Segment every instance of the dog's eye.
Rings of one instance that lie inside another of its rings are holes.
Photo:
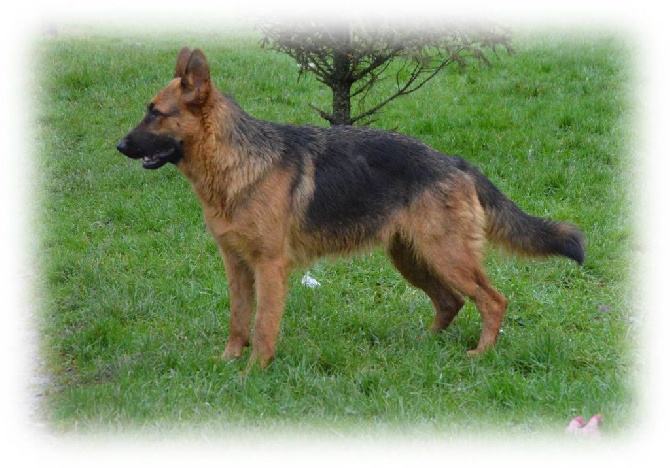
[[[166,114],[160,111],[156,108],[155,108],[153,104],[150,104],[147,109],[146,119],[149,123],[150,122],[160,117],[162,117],[166,116]]]

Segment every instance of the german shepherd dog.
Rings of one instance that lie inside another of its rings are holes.
[[[474,301],[484,321],[480,341],[470,354],[478,354],[495,344],[507,307],[507,299],[492,287],[481,264],[484,240],[492,240],[517,253],[535,256],[561,255],[583,264],[585,238],[575,225],[529,216],[497,189],[477,168],[458,156],[447,156],[408,136],[370,128],[343,126],[323,128],[267,122],[251,117],[211,82],[209,65],[203,52],[184,47],[178,54],[174,79],[152,99],[141,122],[118,143],[117,150],[133,159],[141,159],[144,169],[157,169],[171,162],[187,177],[202,206],[205,222],[223,257],[230,290],[230,336],[222,358],[238,359],[247,345],[253,346],[248,366],[258,363],[264,369],[273,358],[287,291],[289,272],[326,255],[348,254],[381,245],[404,278],[429,296],[436,312],[430,330],[437,333],[449,325],[464,304],[464,295]],[[257,310],[252,334],[254,306]]]

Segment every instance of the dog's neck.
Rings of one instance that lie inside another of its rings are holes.
[[[229,218],[233,216],[237,204],[240,198],[258,182],[262,179],[275,162],[272,125],[255,119],[247,114],[230,98],[218,92],[213,92],[209,102],[202,107],[202,125],[205,130],[203,138],[186,144],[185,157],[176,165],[191,183],[193,189],[203,206],[214,210]],[[261,131],[265,126],[267,131]]]

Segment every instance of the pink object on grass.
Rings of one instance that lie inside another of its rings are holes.
[[[587,423],[581,415],[572,419],[566,428],[565,432],[568,434],[572,434],[589,437],[596,437],[600,436],[600,430],[599,426],[602,420],[602,416],[599,414],[595,414]]]

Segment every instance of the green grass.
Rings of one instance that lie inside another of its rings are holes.
[[[202,46],[210,59],[214,81],[255,117],[284,122],[323,124],[307,104],[328,106],[329,93],[310,78],[297,81],[296,65],[287,57],[260,49],[254,35],[113,36],[66,29],[59,37],[40,39],[35,45],[34,172],[39,175],[35,225],[39,238],[42,349],[52,378],[43,406],[48,424],[58,431],[180,430],[191,426],[214,431],[227,428],[362,431],[434,431],[459,434],[469,428],[524,434],[547,431],[560,432],[573,415],[603,413],[608,433],[621,433],[635,421],[635,362],[637,339],[631,270],[635,238],[629,201],[634,169],[630,154],[633,75],[630,49],[622,37],[606,35],[564,36],[517,34],[515,55],[500,55],[492,66],[444,73],[415,94],[392,102],[373,125],[413,135],[448,154],[460,154],[475,163],[507,194],[529,213],[577,222],[589,241],[583,269],[564,259],[518,260],[492,248],[485,262],[492,281],[511,303],[496,350],[474,360],[464,352],[476,344],[481,328],[480,316],[470,302],[447,331],[434,338],[425,331],[433,316],[428,298],[405,283],[379,251],[348,259],[320,262],[310,271],[323,285],[313,290],[300,286],[301,271],[293,274],[276,360],[265,372],[255,370],[243,378],[244,361],[226,364],[219,360],[228,334],[226,278],[214,243],[205,231],[199,205],[183,177],[172,166],[150,173],[115,151],[116,141],[141,118],[145,104],[171,78],[180,45]]]

